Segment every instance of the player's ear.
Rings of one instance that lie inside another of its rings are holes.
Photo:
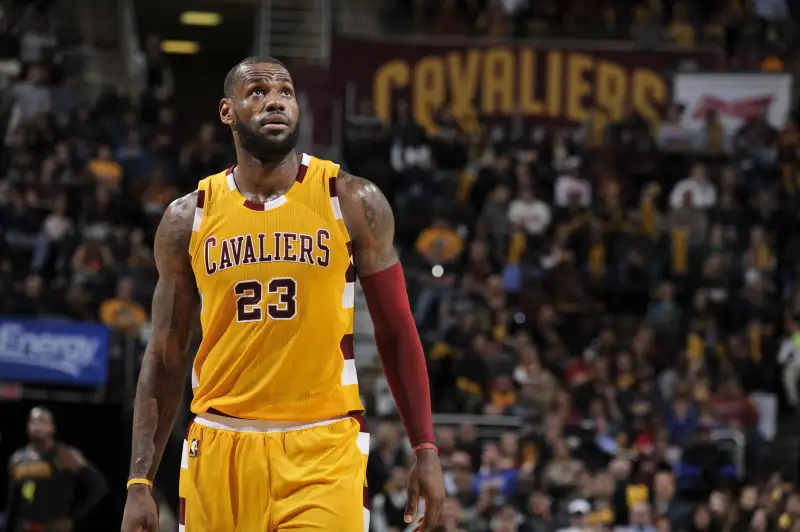
[[[229,126],[233,124],[233,108],[232,103],[229,98],[224,98],[220,100],[219,109],[219,114],[221,122]]]

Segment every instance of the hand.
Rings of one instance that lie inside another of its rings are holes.
[[[65,518],[54,520],[47,530],[54,532],[71,532],[73,529],[73,523],[71,519]]]
[[[418,525],[414,528],[414,532],[430,532],[437,526],[440,513],[445,494],[442,472],[438,454],[434,449],[424,449],[417,452],[416,461],[410,471],[408,481],[408,498],[405,510],[404,519],[405,523],[411,523],[417,515],[418,502],[420,497],[425,501],[425,514],[421,517]]]
[[[158,532],[158,514],[156,505],[149,487],[145,485],[136,484],[129,487],[122,523],[121,532]]]

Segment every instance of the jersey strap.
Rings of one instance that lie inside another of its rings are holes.
[[[208,206],[210,198],[209,178],[203,180],[198,184],[196,204],[189,247],[189,253],[191,257],[194,257],[200,242],[200,233],[205,210]]]

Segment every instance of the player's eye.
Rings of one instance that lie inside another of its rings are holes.
[[[282,94],[288,97],[292,96],[292,92],[291,89],[287,88],[286,88],[282,90]]]
[[[255,88],[254,90],[253,88],[252,94],[257,95],[262,95],[262,96],[266,94],[266,92],[264,89],[260,88]]]

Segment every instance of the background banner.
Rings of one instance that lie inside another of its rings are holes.
[[[64,321],[26,320],[0,319],[0,380],[31,382],[46,382],[73,385],[102,385],[106,383],[108,371],[108,330],[105,326]]]
[[[397,102],[404,99],[409,103],[415,119],[422,125],[429,125],[437,109],[448,102],[457,113],[473,110],[488,120],[519,116],[537,123],[572,124],[586,121],[596,109],[604,110],[613,121],[619,119],[629,104],[647,121],[658,123],[669,97],[670,74],[683,66],[689,66],[694,70],[714,67],[719,60],[718,53],[707,51],[666,51],[639,49],[597,49],[588,44],[583,48],[556,48],[546,44],[498,44],[461,42],[448,45],[339,38],[335,40],[332,55],[332,70],[346,89],[347,97],[357,101],[372,100],[378,115],[389,122]]]
[[[717,112],[728,134],[733,133],[747,120],[766,110],[768,122],[774,127],[781,129],[792,107],[793,100],[794,82],[791,74],[783,73],[677,73],[673,79],[673,99],[685,105],[686,110],[682,118],[683,125],[694,132],[703,129],[706,113],[712,110]]]

